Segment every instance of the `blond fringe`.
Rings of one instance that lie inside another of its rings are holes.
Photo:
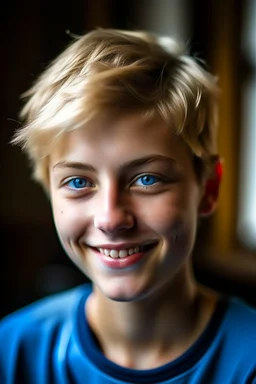
[[[145,118],[152,118],[159,116],[170,125],[176,134],[181,136],[191,149],[192,153],[205,162],[217,153],[217,108],[218,90],[215,77],[202,68],[195,59],[185,53],[184,48],[169,38],[162,38],[142,32],[131,32],[106,29],[97,29],[77,39],[48,67],[35,83],[23,96],[26,101],[20,115],[25,125],[15,133],[12,143],[20,145],[30,158],[33,166],[35,178],[45,185],[47,181],[47,159],[59,139],[72,130],[81,128],[101,114],[109,112],[119,114],[140,111]]]

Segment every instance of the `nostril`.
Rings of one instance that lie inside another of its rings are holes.
[[[103,213],[99,216],[95,217],[94,221],[94,225],[95,227],[103,232],[108,233],[114,233],[130,229],[133,227],[135,222],[133,216],[129,214],[105,214]]]
[[[105,233],[112,234],[119,232],[125,231],[130,229],[133,227],[129,225],[104,225],[96,227],[101,231]]]

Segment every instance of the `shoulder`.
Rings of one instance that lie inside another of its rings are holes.
[[[33,324],[37,325],[50,319],[55,320],[65,318],[73,313],[74,308],[79,300],[90,288],[86,286],[79,286],[70,290],[52,295],[39,300],[20,309],[8,315],[0,321],[0,330],[15,326],[19,328],[30,326]]]
[[[256,352],[256,308],[239,298],[234,297],[229,299],[226,312],[220,328],[220,334],[225,336],[231,345],[237,343],[236,346],[241,342],[245,343],[248,353],[251,348]]]
[[[45,333],[49,333],[60,324],[71,321],[72,318],[80,298],[88,292],[89,294],[89,287],[85,286],[79,286],[67,291],[43,298],[8,315],[0,321],[0,355],[4,344],[5,347],[18,344],[27,338],[31,339],[34,334]]]
[[[0,321],[0,382],[14,382],[13,377],[19,377],[22,382],[25,382],[22,375],[31,376],[32,380],[27,382],[34,382],[36,375],[40,375],[43,371],[38,368],[45,365],[45,372],[47,372],[47,365],[54,349],[58,347],[61,351],[65,346],[65,341],[70,334],[69,330],[72,328],[76,314],[76,310],[82,298],[90,293],[90,286],[85,285],[77,287],[65,292],[49,296],[43,299],[37,301],[7,316]],[[30,364],[32,358],[34,365]]]
[[[237,363],[246,364],[255,367],[256,361],[256,308],[250,305],[241,299],[237,298],[230,298],[227,308],[226,314],[220,328],[219,334],[223,350],[225,350],[227,355],[233,356],[234,352],[236,355],[236,359]]]
[[[256,331],[256,308],[245,302],[244,300],[234,297],[229,300],[228,310],[227,311],[226,320],[229,326],[235,326],[237,331],[241,330],[244,334],[247,330],[247,332]]]
[[[227,376],[236,378],[237,382],[252,382],[244,380],[247,378],[255,377],[256,361],[256,308],[250,305],[243,300],[238,298],[230,298],[227,305],[227,309],[216,338],[212,346],[215,358],[217,353],[219,361],[225,363],[222,367],[222,374],[226,374]]]

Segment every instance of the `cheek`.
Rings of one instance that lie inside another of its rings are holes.
[[[64,241],[70,240],[74,241],[82,236],[86,227],[87,220],[86,216],[79,207],[75,205],[65,204],[65,202],[54,202],[53,200],[52,206],[53,216],[57,232],[60,238]]]
[[[179,191],[179,193],[171,194],[173,193],[167,194],[156,199],[152,199],[147,205],[139,204],[137,208],[137,211],[147,225],[157,232],[167,235],[173,234],[189,228],[195,226],[197,219],[197,211],[194,197],[189,195],[183,191]]]

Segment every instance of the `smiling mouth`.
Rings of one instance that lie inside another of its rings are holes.
[[[114,259],[120,258],[124,258],[130,256],[131,256],[134,254],[145,252],[153,248],[158,244],[156,243],[153,243],[145,245],[134,247],[135,248],[130,248],[118,250],[102,248],[95,248],[97,251],[104,255]]]

